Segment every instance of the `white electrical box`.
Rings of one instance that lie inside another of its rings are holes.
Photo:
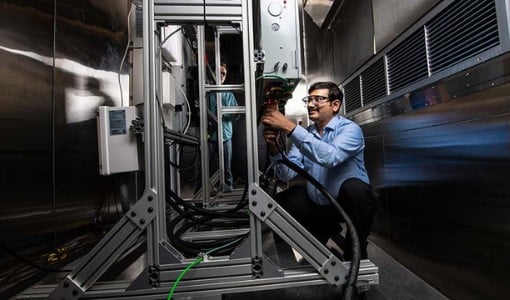
[[[115,107],[99,106],[98,111],[97,123],[98,133],[99,159],[99,171],[101,175],[107,175],[126,172],[135,171],[139,170],[138,151],[137,147],[136,136],[129,131],[132,122],[136,117],[135,107]]]
[[[301,1],[273,0],[260,0],[261,29],[261,46],[265,54],[264,73],[269,74],[282,76],[288,78],[301,78],[301,48],[300,25],[300,19]]]

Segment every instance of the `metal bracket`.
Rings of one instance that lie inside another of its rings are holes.
[[[254,49],[254,62],[258,63],[266,61],[265,60],[265,51],[260,49],[256,49],[255,51]]]
[[[270,197],[261,189],[250,189],[250,211],[258,218],[263,222],[268,218],[278,205],[276,201]],[[265,194],[262,196],[256,195],[261,192]]]
[[[153,201],[155,196],[153,193],[151,194],[142,196],[142,198],[138,201],[136,205],[126,213],[126,217],[128,218],[142,230],[144,230],[148,225],[155,217],[155,211],[154,206],[156,205],[156,201]]]
[[[148,276],[149,284],[155,288],[160,287],[160,274],[159,267],[155,265],[153,266],[149,266],[148,269]]]
[[[250,210],[253,214],[267,225],[293,248],[297,250],[327,281],[332,284],[339,285],[344,283],[347,272],[347,268],[332,254],[330,250],[323,245],[289,214],[257,184],[253,183],[249,187]]]
[[[156,216],[153,206],[158,201],[154,201],[157,195],[151,190],[146,190],[148,191],[132,208],[106,235],[80,262],[80,264],[68,275],[64,278],[53,292],[49,296],[50,299],[79,299],[85,292],[117,259],[124,252],[134,243]]]

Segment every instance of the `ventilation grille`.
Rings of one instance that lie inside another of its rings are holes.
[[[423,30],[419,30],[405,40],[387,54],[388,73],[389,81],[389,90],[392,92],[425,78],[428,76],[427,57],[425,39],[425,35]]]
[[[414,88],[419,87],[417,83],[449,67],[452,72],[458,72],[458,69],[451,68],[471,58],[470,65],[476,64],[472,58],[487,50],[493,49],[500,45],[498,26],[498,17],[496,13],[496,0],[452,0],[448,6],[432,15],[425,16],[420,26],[406,38],[385,53],[380,53],[381,59],[374,58],[373,63],[362,69],[361,74],[357,75],[353,74],[351,80],[343,83],[346,93],[346,112],[348,113],[387,96],[387,91],[391,95],[414,84]],[[495,56],[486,52],[483,54],[485,59]],[[447,71],[443,76],[448,76]]]
[[[429,54],[431,73],[435,73],[445,68],[499,44],[499,40],[495,2],[494,0],[465,0],[461,1],[455,1],[448,7],[430,21],[426,26],[428,37]]]
[[[357,77],[351,81],[344,86],[345,101],[345,109],[346,113],[348,113],[352,111],[361,107],[361,96],[360,83],[360,79],[361,78]]]
[[[381,58],[364,71],[361,75],[362,90],[362,94],[363,106],[385,96],[386,94],[386,89],[385,68],[383,59]]]

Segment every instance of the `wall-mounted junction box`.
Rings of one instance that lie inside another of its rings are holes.
[[[115,107],[99,106],[98,111],[97,123],[98,133],[99,159],[99,171],[101,175],[110,175],[110,174],[127,172],[139,170],[138,151],[137,147],[136,136],[129,130],[132,122],[136,117],[135,107]]]

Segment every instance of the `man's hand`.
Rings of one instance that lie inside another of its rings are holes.
[[[262,120],[263,124],[268,128],[271,128],[275,130],[282,131],[287,135],[293,131],[296,125],[291,121],[285,117],[282,113],[277,110],[271,109],[267,109],[264,113]]]
[[[272,129],[266,128],[265,128],[263,132],[265,142],[269,148],[270,152],[271,155],[275,155],[279,150],[279,132]]]

